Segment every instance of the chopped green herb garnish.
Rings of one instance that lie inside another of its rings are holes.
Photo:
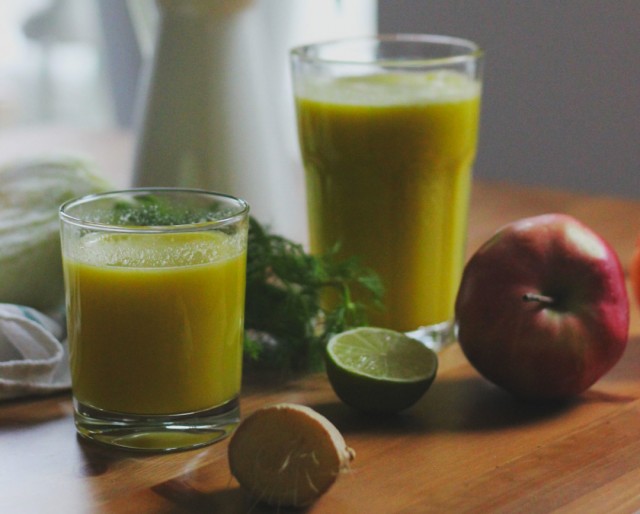
[[[150,194],[136,196],[134,200],[116,202],[113,208],[113,223],[119,225],[142,226],[167,226],[193,224],[219,219],[225,215],[216,204],[207,208],[186,208],[178,204],[174,204],[170,199]]]

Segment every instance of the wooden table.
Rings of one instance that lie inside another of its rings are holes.
[[[468,364],[456,344],[442,352],[440,370],[434,385],[415,407],[398,416],[377,420],[355,414],[335,397],[323,373],[285,384],[246,388],[241,402],[244,416],[263,405],[284,400],[309,405],[328,417],[343,433],[347,441],[358,453],[350,472],[340,477],[333,488],[306,511],[317,513],[376,513],[479,512],[633,512],[640,507],[640,316],[634,302],[629,347],[620,363],[587,393],[563,406],[545,406],[519,403],[481,378]],[[230,476],[226,458],[228,440],[203,449],[167,455],[142,456],[98,447],[76,438],[69,394],[0,403],[0,512],[23,513],[249,513],[278,512],[252,503]],[[495,184],[477,183],[474,188],[469,245],[470,253],[503,223],[520,217],[551,211],[565,211],[580,218],[607,238],[618,252],[626,270],[640,226],[640,203]]]

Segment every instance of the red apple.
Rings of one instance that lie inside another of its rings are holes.
[[[595,232],[571,216],[560,214],[547,214],[516,221],[503,227],[475,253],[465,267],[456,303],[460,346],[469,361],[484,377],[517,396],[536,399],[566,398],[584,392],[615,365],[621,357],[627,344],[629,327],[629,306],[622,268],[614,250]]]

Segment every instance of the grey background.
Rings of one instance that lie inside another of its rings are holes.
[[[640,198],[640,0],[379,0],[379,27],[381,32],[415,32],[448,34],[475,40],[486,52],[484,90],[480,145],[475,171],[476,177],[526,184],[549,186],[568,190]]]

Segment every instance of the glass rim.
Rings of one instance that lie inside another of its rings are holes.
[[[140,187],[105,191],[97,193],[93,193],[70,199],[61,204],[58,210],[60,221],[67,224],[95,231],[138,234],[163,233],[172,233],[206,231],[234,224],[249,216],[250,205],[244,200],[229,194],[197,188],[167,187]],[[70,213],[69,210],[75,207],[99,200],[126,195],[132,196],[145,193],[166,195],[177,194],[197,195],[228,200],[236,203],[239,209],[238,211],[218,219],[199,221],[194,223],[157,225],[120,225],[103,222],[91,221]]]
[[[452,36],[436,34],[424,34],[406,33],[404,34],[382,34],[370,36],[356,36],[316,42],[295,47],[291,49],[290,54],[292,58],[298,59],[302,62],[330,65],[369,66],[374,64],[389,67],[418,67],[461,63],[480,60],[484,56],[484,52],[478,44],[468,39]],[[310,50],[317,48],[328,47],[357,42],[384,43],[390,44],[397,43],[404,44],[408,43],[425,44],[430,44],[434,46],[456,46],[467,51],[455,55],[436,57],[416,57],[388,58],[361,60],[350,58],[326,58],[311,54]]]

